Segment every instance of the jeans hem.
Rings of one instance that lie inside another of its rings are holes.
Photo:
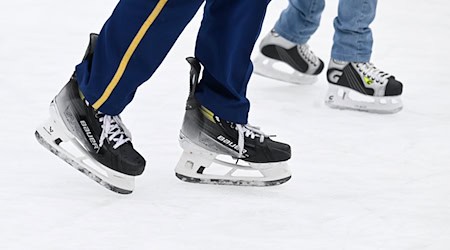
[[[343,54],[332,52],[331,57],[333,59],[335,59],[341,61],[352,62],[356,62],[361,63],[370,62],[371,55],[369,54],[362,54],[364,55],[358,54]]]
[[[279,24],[277,23],[274,28],[277,33],[284,38],[289,41],[299,45],[306,44],[310,38],[311,37],[302,37],[292,36],[289,32],[285,32],[282,28],[281,29]]]

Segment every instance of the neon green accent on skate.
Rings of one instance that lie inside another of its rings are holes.
[[[79,94],[81,99],[84,100],[85,100],[85,97],[83,93],[82,93],[80,89],[79,90]]]
[[[208,110],[206,107],[202,106],[201,105],[200,110],[205,117],[209,120],[214,123],[216,123],[214,119],[214,115],[212,111]]]
[[[368,77],[364,77],[364,82],[365,80],[366,84],[371,85],[373,82],[373,80]]]

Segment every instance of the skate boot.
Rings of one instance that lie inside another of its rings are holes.
[[[260,50],[258,56],[253,61],[255,73],[267,77],[287,82],[299,84],[311,84],[317,81],[317,75],[321,73],[324,67],[324,63],[310,50],[308,44],[298,45],[285,39],[273,30],[269,34],[265,36],[260,45]]]
[[[195,58],[187,58],[191,65],[190,82],[190,93],[186,107],[186,111],[180,135],[180,144],[184,151],[175,169],[176,175],[179,179],[189,182],[228,185],[257,186],[266,186],[282,184],[292,178],[287,163],[291,156],[291,150],[289,145],[272,140],[257,128],[249,125],[237,124],[221,119],[199,103],[194,96],[196,86],[198,82],[201,66]]]
[[[133,147],[130,134],[122,122],[119,116],[110,116],[93,109],[84,98],[78,87],[75,73],[70,80],[50,104],[50,120],[37,128],[35,135],[39,142],[50,151],[84,174],[108,189],[121,194],[130,194],[134,188],[134,178],[144,172],[145,160]],[[92,34],[84,60],[91,60],[97,36]]]
[[[401,110],[403,106],[401,101],[402,87],[402,83],[396,80],[394,76],[380,70],[371,63],[365,63],[341,62],[331,59],[327,73],[329,85],[328,91],[326,96],[325,103],[332,108],[357,110],[378,113],[395,113]]]

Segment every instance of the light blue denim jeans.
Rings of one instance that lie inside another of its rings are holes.
[[[369,26],[375,18],[377,2],[377,0],[339,0],[338,15],[334,20],[334,26],[335,32],[333,40],[333,45],[331,53],[332,58],[343,61],[358,62],[369,62],[371,56],[373,41],[372,32]],[[289,41],[299,44],[305,44],[319,27],[321,16],[325,6],[325,0],[289,0],[289,7],[283,11],[275,26],[275,31]]]

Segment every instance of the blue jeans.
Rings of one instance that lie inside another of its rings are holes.
[[[377,0],[339,0],[338,15],[334,20],[334,27],[335,31],[331,56],[332,58],[343,61],[358,62],[369,62],[371,56],[373,41],[372,32],[369,26],[375,18],[377,2]],[[325,6],[325,0],[289,0],[289,7],[283,11],[275,26],[276,32],[286,39],[298,44],[305,44],[310,38],[319,26],[322,12]]]

